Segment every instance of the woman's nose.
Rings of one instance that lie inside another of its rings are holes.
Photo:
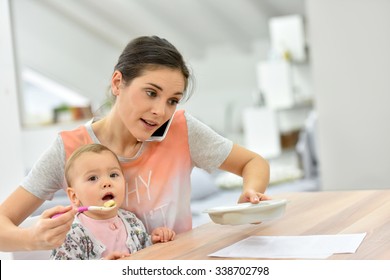
[[[165,102],[159,101],[160,102],[155,102],[155,103],[152,109],[152,112],[157,115],[161,115],[160,116],[165,114],[165,106],[166,106]]]

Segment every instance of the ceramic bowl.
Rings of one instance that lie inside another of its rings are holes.
[[[257,223],[274,219],[281,217],[284,213],[286,208],[287,200],[285,199],[279,199],[275,200],[270,200],[262,201],[257,204],[245,203],[241,203],[236,205],[230,206],[222,206],[218,207],[210,208],[204,211],[204,212],[209,214],[210,217],[213,222],[218,224],[237,225],[244,224]]]

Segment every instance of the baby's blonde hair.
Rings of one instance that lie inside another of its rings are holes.
[[[96,153],[99,154],[103,152],[103,151],[107,151],[113,154],[113,155],[117,160],[119,166],[121,166],[118,158],[116,154],[111,150],[105,146],[100,144],[92,143],[94,144],[87,144],[80,147],[73,152],[67,161],[65,165],[65,178],[67,183],[69,187],[71,186],[70,181],[69,169],[73,166],[74,162],[84,154],[88,152]]]

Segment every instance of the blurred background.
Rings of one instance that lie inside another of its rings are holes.
[[[180,50],[192,70],[195,80],[195,91],[190,100],[181,107],[226,137],[263,155],[271,164],[271,190],[302,191],[389,188],[390,150],[390,133],[386,123],[390,116],[390,79],[390,1],[384,0],[171,0],[0,0],[0,105],[0,118],[3,134],[0,139],[1,201],[12,191],[39,156],[54,139],[59,130],[73,128],[83,123],[97,111],[103,109],[113,68],[122,50],[131,39],[143,35],[156,35],[166,38]],[[241,185],[239,178],[221,173],[210,175],[199,174],[193,181],[205,186],[210,182],[219,189],[235,189]]]

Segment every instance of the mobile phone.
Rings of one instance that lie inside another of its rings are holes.
[[[150,138],[145,141],[161,141],[165,138],[168,131],[173,118],[173,115],[169,120],[162,125],[152,134]]]

